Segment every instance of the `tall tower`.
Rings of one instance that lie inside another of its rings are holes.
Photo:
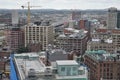
[[[120,28],[120,11],[118,11],[117,18],[117,28]]]
[[[17,10],[13,10],[12,13],[12,25],[17,25],[19,20],[18,15],[18,11]]]
[[[117,27],[117,8],[112,7],[108,9],[107,24],[108,29],[116,29]]]

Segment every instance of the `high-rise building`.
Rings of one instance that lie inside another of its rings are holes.
[[[19,48],[24,46],[24,32],[21,28],[17,27],[14,27],[5,31],[6,39],[8,46],[10,46],[10,49],[13,50],[17,50]]]
[[[112,7],[108,9],[107,24],[108,29],[116,29],[117,27],[117,8]]]
[[[18,11],[17,10],[13,10],[12,13],[12,25],[17,25],[19,21]]]
[[[120,28],[120,11],[118,11],[117,18],[117,28]]]
[[[115,29],[120,28],[120,11],[117,10],[117,8],[112,7],[108,9],[108,14],[107,21],[107,25],[108,29]]]
[[[48,25],[43,25],[31,24],[28,26],[29,25],[25,26],[25,46],[29,46],[27,45],[34,43],[32,44],[36,43],[41,44],[42,48],[42,50],[46,50],[48,45],[48,44],[52,44],[53,42],[54,36],[53,31],[53,27]]]
[[[120,78],[120,54],[114,54],[106,53],[108,52],[101,50],[97,50],[99,51],[86,51],[85,55],[84,56],[84,62],[88,67],[90,74],[90,80],[119,80]]]

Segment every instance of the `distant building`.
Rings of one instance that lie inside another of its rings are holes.
[[[100,49],[105,50],[109,52],[113,52],[112,53],[116,52],[120,50],[120,30],[118,29],[111,29],[113,30],[109,29],[97,29],[92,33],[91,34],[92,39],[89,41],[87,46],[88,50],[102,50]]]
[[[86,20],[80,20],[78,24],[79,24],[80,29],[84,29],[89,30],[90,28],[90,21]]]
[[[41,22],[40,24],[39,22],[35,24],[31,24],[28,26],[29,25],[25,26],[25,46],[29,46],[27,45],[36,43],[37,45],[37,43],[42,45],[42,50],[46,50],[48,45],[48,44],[52,44],[53,42],[54,36],[53,31],[53,27],[49,25],[45,25],[45,24],[44,22],[41,26]]]
[[[120,28],[120,11],[118,11],[117,18],[117,28]]]
[[[18,24],[19,20],[18,11],[17,10],[13,10],[12,13],[12,24],[13,26]]]
[[[113,39],[101,39],[97,38],[99,39],[90,39],[92,40],[88,41],[87,46],[87,50],[106,50],[107,52],[114,53],[115,51],[115,45],[113,41],[111,40]]]
[[[19,48],[23,47],[24,45],[24,32],[21,28],[17,27],[13,27],[5,31],[6,39],[6,43],[7,41],[8,46],[10,46],[10,49],[15,51]]]
[[[118,19],[117,15],[118,13],[117,8],[112,7],[108,9],[108,14],[107,21],[107,25],[108,29],[116,29],[117,27],[117,17]]]
[[[120,54],[114,54],[106,53],[108,52],[101,50],[97,50],[99,51],[86,51],[86,53],[84,57],[84,63],[88,66],[90,74],[90,80],[119,80],[120,78],[120,64],[119,66],[120,62]]]

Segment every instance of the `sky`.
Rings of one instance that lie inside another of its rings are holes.
[[[119,9],[120,9],[120,0],[0,0],[0,9],[22,9],[21,7],[22,5],[27,6],[27,2],[30,2],[30,5],[33,6],[42,6],[40,7],[33,7],[33,9],[83,9],[81,10],[90,9],[105,9],[111,7],[115,7]]]

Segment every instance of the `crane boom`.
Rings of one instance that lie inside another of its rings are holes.
[[[29,26],[30,20],[30,8],[35,7],[42,7],[40,6],[30,6],[30,2],[29,1],[27,6],[21,6],[24,10],[24,8],[28,8],[28,13],[27,16],[28,14],[27,18],[27,22]]]

